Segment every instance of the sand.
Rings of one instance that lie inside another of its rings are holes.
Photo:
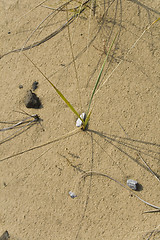
[[[29,115],[38,114],[43,121],[34,125],[3,144],[3,139],[16,131],[14,130],[0,132],[1,142],[0,153],[0,235],[7,229],[12,240],[35,240],[39,239],[52,240],[85,240],[89,239],[98,240],[119,240],[160,239],[160,233],[151,232],[156,229],[160,231],[160,218],[159,213],[143,213],[154,209],[142,202],[129,191],[106,177],[98,175],[94,175],[83,178],[83,174],[90,171],[106,174],[126,186],[127,179],[134,179],[141,185],[140,190],[135,193],[141,198],[150,203],[160,207],[160,183],[149,171],[142,160],[142,157],[156,174],[160,176],[159,143],[159,123],[160,115],[159,100],[160,80],[159,76],[160,62],[160,38],[159,31],[160,21],[153,25],[142,37],[128,55],[128,51],[149,25],[160,16],[160,7],[158,1],[106,1],[105,7],[103,1],[98,1],[95,16],[90,12],[89,8],[70,24],[70,33],[77,72],[78,85],[72,56],[67,28],[43,44],[24,52],[57,87],[73,105],[80,114],[87,111],[89,100],[94,86],[104,60],[106,53],[117,32],[117,38],[103,73],[99,89],[94,98],[93,108],[87,131],[79,131],[65,138],[60,137],[75,130],[76,117],[60,98],[52,87],[22,53],[11,53],[0,59],[1,78],[0,85],[0,102],[1,114],[0,121],[18,121],[27,117],[23,114],[15,111],[25,110]],[[14,49],[22,48],[30,35],[51,10],[43,7],[38,7],[27,13],[41,1],[14,0],[0,2],[1,16],[0,14],[1,37],[0,54],[2,55]],[[54,15],[50,21],[45,23],[33,35],[29,40],[26,46],[44,38],[64,24],[67,20],[67,15],[65,11]],[[38,81],[39,85],[35,92],[42,102],[43,107],[39,109],[26,109],[24,102],[24,97],[34,81]],[[59,139],[53,143],[4,160],[7,157],[46,143],[55,139]],[[56,8],[66,1],[46,1],[45,5]],[[78,196],[73,199],[69,196],[68,191],[72,191]],[[0,129],[9,125],[0,123]],[[69,17],[74,14],[70,10]],[[103,18],[104,6],[106,13]],[[20,90],[19,85],[24,85]]]

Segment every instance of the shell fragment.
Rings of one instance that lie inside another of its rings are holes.
[[[83,124],[80,118],[78,118],[76,122],[76,126],[79,127],[81,127]],[[83,113],[79,116],[85,121],[86,115],[87,114]]]
[[[74,199],[74,198],[78,196],[74,193],[75,192],[69,191],[69,193],[70,197]]]

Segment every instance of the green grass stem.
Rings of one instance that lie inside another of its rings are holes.
[[[91,96],[87,112],[87,116],[89,111],[94,95],[100,80],[103,70],[107,60],[112,48],[115,41],[117,37],[117,33],[116,35],[112,42],[110,46],[109,51],[108,51],[102,66],[99,74],[95,85]]]

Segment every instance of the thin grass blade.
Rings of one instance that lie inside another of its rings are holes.
[[[88,114],[85,120],[85,123],[83,127],[85,129],[90,118],[90,116],[92,112],[92,109]]]
[[[159,21],[160,19],[160,17],[154,21],[151,25],[152,25]]]
[[[35,64],[27,55],[23,53],[25,56],[34,66],[42,75],[52,86],[56,91],[58,94],[67,105],[78,118],[81,118],[79,119],[83,122],[83,126],[85,123],[83,119],[82,119],[78,113],[70,103],[64,96],[55,86],[45,75]]]
[[[104,67],[110,53],[114,43],[117,37],[117,33],[113,41],[112,42],[108,52],[107,53],[106,57],[101,68],[98,78],[94,87],[90,100],[88,109],[87,114],[87,116],[91,105],[91,103],[93,98],[98,85],[103,71]]]

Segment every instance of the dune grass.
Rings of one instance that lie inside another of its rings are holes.
[[[99,82],[101,78],[102,73],[105,66],[106,62],[108,58],[114,43],[116,39],[117,35],[116,35],[112,42],[110,47],[105,58],[104,62],[102,66],[99,74],[97,79],[92,93],[91,96],[89,103],[88,109],[87,111],[86,118],[84,121],[80,116],[80,115],[75,109],[72,105],[65,97],[61,92],[47,77],[37,66],[27,55],[23,53],[24,55],[32,64],[41,74],[49,83],[55,90],[60,97],[67,105],[70,109],[82,122],[82,129],[85,130],[91,115],[91,113],[92,111],[89,112],[92,101],[98,86]],[[76,70],[75,70],[76,72],[78,71]],[[75,65],[74,66],[75,68]]]

